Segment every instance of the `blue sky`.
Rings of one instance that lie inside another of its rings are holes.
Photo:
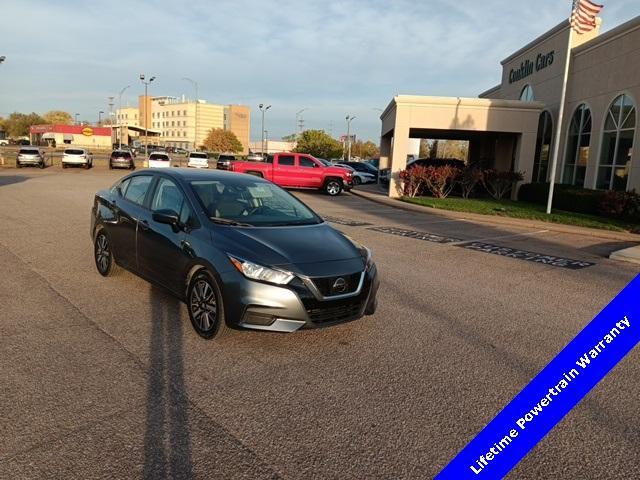
[[[193,87],[181,78],[190,77],[199,82],[199,97],[215,103],[238,103],[252,106],[252,138],[260,137],[259,103],[273,104],[265,124],[271,138],[279,138],[294,131],[296,111],[304,108],[305,127],[331,130],[335,136],[345,133],[345,115],[357,115],[351,126],[359,138],[379,140],[379,113],[395,94],[474,96],[500,82],[500,60],[569,16],[570,0],[540,0],[532,3],[503,0],[343,1],[191,0],[187,2],[158,0],[153,2],[112,0],[104,2],[4,0],[0,16],[0,54],[8,58],[0,67],[0,116],[15,111],[42,113],[55,108],[79,114],[81,119],[96,122],[99,110],[107,110],[107,97],[130,85],[123,101],[133,103],[144,90],[138,79],[140,73],[158,77],[149,92],[154,95],[193,96]],[[605,0],[603,31],[611,28],[640,14],[639,0]]]

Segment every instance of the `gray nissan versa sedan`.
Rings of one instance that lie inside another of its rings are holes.
[[[203,338],[212,338],[228,326],[282,332],[292,332],[302,327],[318,327],[356,319],[375,313],[378,284],[377,271],[369,250],[334,229],[308,207],[288,192],[261,178],[229,172],[174,168],[160,170],[150,169],[125,176],[109,189],[97,192],[92,211],[91,234],[94,244],[95,263],[100,275],[109,276],[121,266],[156,284],[164,287],[186,302],[193,327]]]

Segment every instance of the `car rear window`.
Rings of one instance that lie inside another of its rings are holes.
[[[218,159],[223,161],[227,160],[231,161],[235,160],[235,156],[231,155],[220,155]]]
[[[113,152],[111,156],[113,157],[111,158],[127,158],[127,159],[131,158],[131,154],[128,152]]]
[[[84,150],[78,149],[66,149],[64,152],[64,154],[73,155],[82,155],[85,153]]]
[[[205,153],[201,153],[193,152],[189,154],[190,158],[207,159],[208,159],[208,155]]]
[[[39,151],[36,149],[31,149],[23,148],[19,150],[19,154],[33,155],[38,154]]]
[[[155,153],[157,154],[151,154],[149,158],[151,160],[169,161],[169,157],[165,154],[161,154]]]

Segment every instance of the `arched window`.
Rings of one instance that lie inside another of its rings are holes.
[[[520,97],[520,101],[530,102],[534,101],[534,93],[532,87],[528,84],[522,89]]]
[[[551,115],[548,111],[543,111],[539,117],[539,121],[533,171],[532,181],[545,183],[548,179],[548,170],[551,146],[553,135],[553,121]]]
[[[581,104],[576,110],[572,118],[569,129],[564,171],[562,183],[576,185],[583,187],[584,185],[586,170],[588,161],[592,123],[591,114],[589,109],[585,104]]]
[[[606,117],[603,133],[601,154],[596,187],[600,189],[617,190],[626,190],[629,174],[636,122],[636,109],[631,97],[623,94],[616,98],[610,107]]]

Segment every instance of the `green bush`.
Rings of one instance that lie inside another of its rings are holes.
[[[606,192],[581,188],[569,185],[556,184],[554,190],[553,208],[561,210],[585,214],[600,215],[600,206]],[[520,186],[518,193],[518,200],[533,203],[545,205],[548,199],[549,187],[549,183],[533,183]]]

